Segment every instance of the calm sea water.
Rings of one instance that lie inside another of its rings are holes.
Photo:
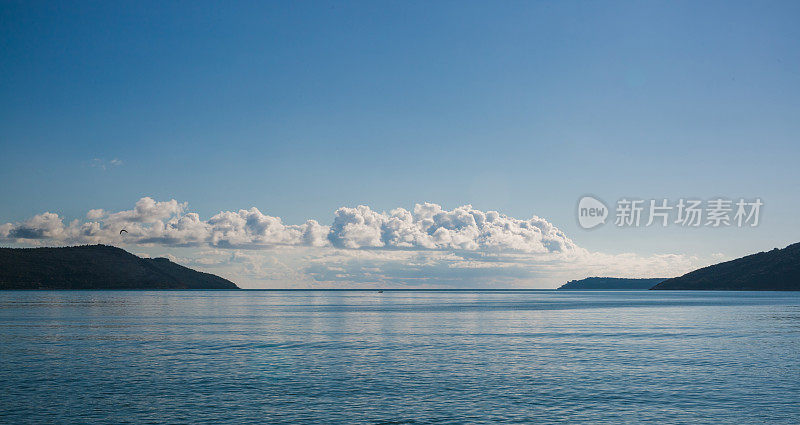
[[[5,423],[470,423],[625,423],[651,421],[657,423],[800,423],[800,293],[669,292],[563,292],[547,291],[503,292],[173,292],[52,292],[0,292],[0,422]]]

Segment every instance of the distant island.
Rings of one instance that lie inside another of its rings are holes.
[[[705,290],[794,291],[800,290],[800,243],[795,243],[783,249],[776,248],[767,252],[762,252],[699,269],[679,277],[665,280],[651,289],[658,290]]]
[[[122,249],[105,245],[88,245],[82,246],[55,248],[0,248],[0,289],[201,289],[239,289],[233,282],[212,274],[199,272],[172,262],[165,258],[141,258]]]
[[[665,280],[667,278],[624,278],[602,277],[589,277],[581,280],[572,280],[556,289],[561,290],[647,290]]]

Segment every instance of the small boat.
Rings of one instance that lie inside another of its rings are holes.
[[[378,290],[378,293],[382,293],[385,291],[381,290]]]

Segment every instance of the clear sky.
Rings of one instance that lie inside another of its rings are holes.
[[[577,247],[610,256],[628,253],[645,258],[666,254],[697,257],[679,267],[666,265],[652,273],[667,273],[800,241],[797,219],[800,203],[800,2],[567,2],[383,2],[76,2],[1,2],[0,11],[0,222],[15,226],[43,212],[58,213],[65,226],[74,219],[90,221],[87,210],[125,211],[142,198],[189,203],[178,214],[195,211],[203,221],[222,211],[256,208],[262,213],[299,226],[311,219],[330,227],[338,208],[365,205],[378,212],[430,201],[449,211],[464,204],[524,220],[536,215],[560,229]],[[577,225],[575,204],[590,193],[612,205],[620,198],[762,198],[761,224],[754,228],[618,228],[610,224],[588,232]],[[143,237],[125,246],[135,252],[175,256],[196,267],[207,244],[150,243]],[[246,256],[262,250],[292,271],[308,268],[308,252],[280,254],[269,242],[266,249],[227,250]],[[79,241],[51,236],[23,241],[8,229],[3,245]],[[387,255],[387,250],[357,249],[347,255]],[[582,277],[590,271],[577,264],[563,275]],[[341,255],[343,245],[312,256]],[[540,269],[525,260],[520,267],[535,275]]]

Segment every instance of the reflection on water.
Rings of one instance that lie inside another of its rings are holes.
[[[0,292],[0,394],[0,423],[170,422],[245,423],[430,423],[631,422],[800,423],[800,293],[677,292],[565,292],[543,291],[473,292],[314,292],[292,291],[183,292],[52,292]]]

